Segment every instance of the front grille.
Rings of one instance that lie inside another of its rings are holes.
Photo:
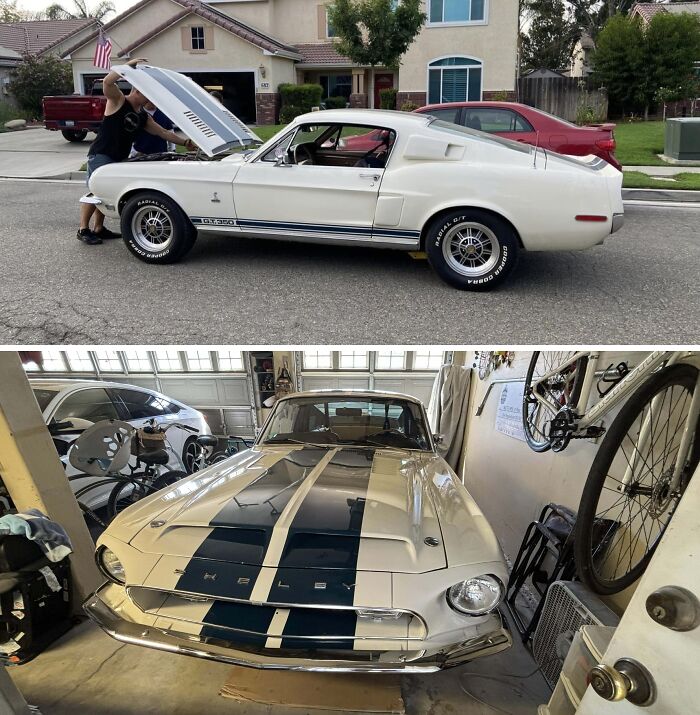
[[[424,640],[428,632],[421,618],[415,614],[403,611],[398,618],[384,619],[360,618],[353,607],[331,608],[327,606],[306,606],[259,604],[238,600],[226,600],[179,592],[173,592],[140,587],[130,587],[127,594],[139,609],[166,622],[173,621],[172,630],[178,630],[177,622],[201,626],[200,635],[254,645],[264,646],[270,639],[274,639],[277,647],[286,649],[321,648],[352,650],[357,638],[371,646],[371,641],[382,641],[380,650],[405,649],[408,641]]]

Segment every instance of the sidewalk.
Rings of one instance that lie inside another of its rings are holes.
[[[700,166],[686,166],[670,165],[668,166],[623,166],[623,171],[637,171],[652,176],[666,177],[676,175],[682,173],[700,173]]]

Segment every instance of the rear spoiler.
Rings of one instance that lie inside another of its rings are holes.
[[[589,128],[597,129],[605,131],[611,131],[615,128],[616,124],[614,123],[600,123],[596,124],[591,124],[586,126]]]

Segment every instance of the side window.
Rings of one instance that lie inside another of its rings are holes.
[[[520,115],[512,110],[497,108],[485,108],[471,108],[466,111],[466,117],[465,126],[482,131],[491,133],[508,132],[530,132],[534,130],[529,123]]]
[[[116,389],[115,391],[118,396],[124,403],[129,414],[129,419],[144,419],[162,416],[171,412],[169,408],[172,403],[157,396],[149,393],[126,389]]]
[[[454,107],[452,108],[438,109],[430,110],[428,113],[433,116],[440,120],[457,124],[461,107]]]
[[[68,420],[72,417],[86,420],[94,423],[106,419],[120,419],[116,408],[105,389],[99,388],[91,388],[78,391],[69,395],[62,401],[54,414],[53,420],[57,421]]]

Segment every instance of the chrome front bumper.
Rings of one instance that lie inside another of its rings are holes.
[[[430,656],[424,656],[425,651],[418,652],[412,660],[396,651],[397,661],[370,659],[368,654],[357,651],[357,660],[353,657],[333,659],[308,651],[293,651],[281,649],[243,649],[240,645],[217,639],[186,634],[143,625],[124,619],[109,606],[100,596],[103,586],[85,601],[83,608],[89,617],[109,635],[119,641],[179,654],[218,661],[236,665],[264,669],[328,672],[428,673],[462,664],[476,658],[497,653],[510,647],[512,639],[500,614],[494,612],[494,630],[450,647]]]
[[[624,224],[624,213],[614,213],[612,217],[612,224],[610,233],[612,234],[620,230]]]

